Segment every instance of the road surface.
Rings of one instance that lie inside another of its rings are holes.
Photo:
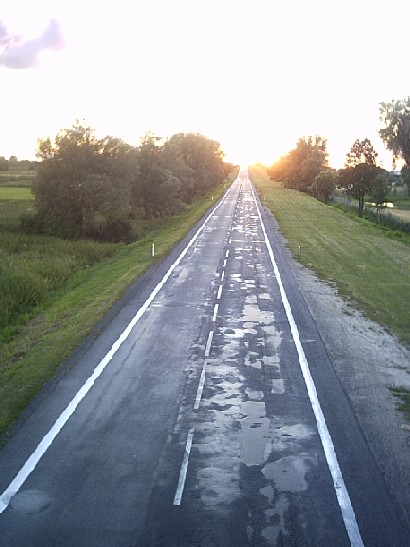
[[[246,169],[242,169],[236,181],[217,205],[168,258],[134,286],[96,339],[81,347],[74,367],[66,367],[32,404],[7,445],[0,452],[0,546],[71,546],[75,547],[134,546],[247,546],[292,545],[333,546],[408,546],[409,530],[402,524],[327,355],[316,326],[295,283],[269,214],[263,211],[249,181]]]

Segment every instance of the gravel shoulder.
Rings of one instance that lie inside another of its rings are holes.
[[[404,521],[410,524],[410,433],[403,430],[402,425],[406,423],[406,417],[396,409],[397,399],[391,392],[390,387],[404,387],[410,390],[410,350],[378,324],[370,320],[351,304],[341,298],[333,287],[321,281],[312,272],[289,257],[295,278],[312,314],[341,384],[347,395],[370,449],[385,480],[388,489],[398,508]]]

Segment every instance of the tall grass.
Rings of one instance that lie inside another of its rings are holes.
[[[53,238],[15,233],[0,232],[0,342],[6,342],[20,325],[25,323],[38,306],[46,304],[56,291],[61,288],[75,271],[93,264],[105,257],[110,256],[120,247],[114,244],[104,244],[88,241],[67,241]]]
[[[17,332],[2,335],[8,339],[0,343],[0,439],[4,440],[10,425],[30,400],[53,375],[57,367],[94,328],[112,306],[124,293],[131,283],[149,269],[151,265],[160,260],[182,239],[214,202],[223,193],[224,187],[220,185],[173,217],[154,220],[151,226],[141,223],[141,239],[128,245],[95,243],[87,241],[70,242],[44,236],[26,236],[11,232],[1,235],[0,248],[9,262],[8,273],[13,278],[7,290],[13,290],[17,304],[9,305],[9,314],[15,313],[21,322]],[[155,257],[151,256],[151,243],[155,241]]]
[[[18,171],[4,171],[0,172],[0,187],[4,186],[15,187],[30,187],[32,182],[36,175],[36,171],[26,171],[20,170]]]

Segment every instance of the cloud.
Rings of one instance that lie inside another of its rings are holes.
[[[4,46],[3,52],[0,55],[0,66],[13,69],[24,69],[34,67],[38,65],[38,57],[41,52],[46,51],[58,51],[64,47],[64,41],[60,26],[57,20],[52,19],[40,37],[32,39],[24,40],[17,36],[10,35],[4,25],[0,20],[0,46]]]
[[[7,43],[9,39],[8,33],[6,28],[2,21],[0,19],[0,46],[3,45],[7,44]]]

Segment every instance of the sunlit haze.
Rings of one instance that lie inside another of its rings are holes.
[[[118,0],[114,2],[63,0],[4,0],[0,16],[1,131],[0,138],[0,156],[16,155],[20,159],[34,159],[37,139],[71,126],[77,118],[83,119],[101,136],[109,134],[136,146],[149,130],[162,138],[178,133],[197,132],[220,142],[227,160],[243,164],[258,161],[269,164],[293,147],[301,136],[318,134],[327,138],[331,166],[340,168],[355,138],[370,138],[386,168],[391,169],[391,157],[378,137],[380,102],[407,97],[410,93],[410,80],[406,60],[410,6],[407,0],[330,2],[321,0],[284,2],[269,0],[238,1],[218,0],[136,0]]]

